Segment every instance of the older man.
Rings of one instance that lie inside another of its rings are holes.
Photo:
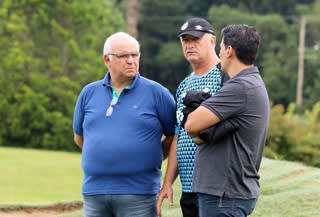
[[[82,150],[82,166],[84,174],[82,191],[84,198],[84,212],[86,217],[156,217],[155,205],[156,196],[160,189],[161,165],[163,158],[163,151],[167,152],[174,134],[175,118],[175,102],[173,97],[167,89],[155,82],[142,77],[138,72],[139,68],[140,53],[138,41],[126,33],[118,32],[107,38],[103,50],[103,59],[108,71],[103,79],[86,85],[82,90],[78,98],[75,108],[73,125],[75,142]],[[167,136],[161,145],[161,138],[163,134]]]
[[[222,81],[221,72],[218,66],[220,60],[215,51],[216,39],[215,33],[213,27],[206,19],[195,17],[187,20],[181,27],[177,37],[180,41],[185,59],[190,63],[193,70],[179,85],[176,93],[177,105],[177,110],[176,114],[177,118],[176,134],[171,146],[165,178],[157,203],[157,209],[158,215],[161,215],[161,205],[164,198],[168,198],[169,203],[173,204],[173,196],[172,185],[179,173],[182,186],[182,193],[180,201],[182,212],[184,217],[198,217],[198,207],[197,194],[193,192],[192,185],[192,180],[194,169],[194,164],[196,145],[192,137],[190,137],[182,126],[184,118],[183,111],[186,106],[182,103],[188,91],[199,91],[214,94],[220,89]]]

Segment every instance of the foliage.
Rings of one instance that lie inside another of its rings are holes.
[[[267,157],[284,159],[294,161],[299,161],[309,165],[320,167],[320,136],[318,132],[320,131],[320,101],[314,105],[313,110],[306,110],[303,115],[296,115],[296,106],[291,103],[286,112],[283,105],[274,105],[271,111],[269,129],[265,154]]]
[[[290,103],[295,101],[296,95],[296,90],[298,63],[298,51],[300,20],[299,16],[288,17],[275,14],[271,14],[263,15],[250,12],[245,13],[237,8],[232,8],[227,5],[214,6],[209,9],[208,15],[217,30],[230,23],[245,23],[256,27],[261,36],[261,40],[258,58],[256,63],[260,68],[268,90],[270,98],[274,104],[282,104],[286,107]],[[319,12],[315,8],[320,8],[320,0],[313,6],[309,5],[309,11],[307,15],[306,46],[305,52],[304,77],[304,100],[303,109],[310,109],[318,100],[317,92],[320,86],[320,74],[319,70],[320,66],[319,58],[319,46],[317,40],[319,40],[319,20],[312,19]]]
[[[2,0],[0,4],[0,81],[1,88],[0,97],[0,146],[15,146],[74,151],[78,150],[72,140],[72,116],[75,100],[81,88],[88,82],[101,78],[105,71],[101,56],[102,46],[106,37],[116,31],[126,31],[124,20],[119,8],[123,0],[98,1],[94,0],[65,1],[61,0],[51,1],[29,0],[22,1]],[[174,94],[178,84],[191,70],[188,62],[184,59],[179,41],[176,36],[185,20],[192,16],[203,16],[213,23],[216,31],[217,43],[216,50],[219,51],[220,31],[223,26],[232,23],[245,23],[255,26],[261,34],[262,38],[257,64],[260,68],[273,104],[270,130],[266,152],[267,156],[303,161],[315,165],[319,165],[318,157],[319,147],[317,133],[319,129],[318,119],[312,119],[318,112],[318,94],[320,90],[319,27],[320,0],[261,1],[251,0],[240,1],[230,0],[226,1],[164,0],[140,0],[138,34],[142,52],[141,67],[142,74],[165,85]],[[298,62],[299,22],[300,14],[307,17],[306,36],[305,67],[303,105],[299,110],[302,114],[298,115],[294,106],[289,106],[295,99]]]
[[[244,13],[235,8],[231,8],[225,4],[220,6],[212,6],[209,11],[208,14],[217,31],[221,29],[225,26],[231,23],[245,23],[254,26],[260,33],[261,37],[261,41],[258,56],[256,63],[259,67],[267,87],[270,99],[276,104],[282,103],[286,106],[291,102],[295,100],[295,92],[297,60],[296,46],[297,36],[296,34],[297,30],[296,24],[288,25],[285,19],[279,15],[274,14],[262,15],[251,13]],[[218,32],[217,37],[221,36]],[[288,52],[293,55],[287,55]]]
[[[105,70],[102,60],[102,48],[105,38],[112,33],[123,29],[124,23],[122,15],[111,0],[103,2],[96,0],[88,1],[84,0],[76,1],[46,1],[34,0],[18,1],[4,0],[0,5],[0,53],[1,57],[0,62],[0,84],[3,90],[0,94],[0,121],[0,145],[53,149],[77,150],[72,140],[72,115],[76,97],[83,85],[91,81],[101,78]]]
[[[236,0],[216,0],[211,2],[213,3],[213,2],[217,5],[227,4],[231,7],[236,8],[247,11],[250,13],[268,14],[272,13],[286,15],[291,15],[296,13],[296,8],[294,7],[298,4],[310,4],[314,2],[314,0],[289,0],[285,1],[271,0],[244,0],[240,1]]]
[[[139,39],[141,43],[142,58],[141,63],[141,73],[145,76],[157,81],[163,84],[170,89],[173,94],[175,92],[177,85],[189,71],[188,64],[184,59],[181,50],[179,40],[176,39],[177,32],[184,21],[184,18],[178,18],[185,13],[187,5],[185,4],[181,4],[181,0],[162,1],[152,0],[142,0],[140,4],[141,8],[141,15],[138,28],[139,32]],[[167,62],[169,58],[171,62]]]
[[[217,42],[216,50],[219,51],[220,31],[222,27],[231,23],[244,23],[255,26],[261,34],[262,38],[258,58],[256,63],[260,68],[264,79],[266,83],[271,101],[275,104],[282,104],[286,107],[290,102],[295,102],[296,96],[297,75],[298,67],[298,45],[299,43],[300,13],[316,18],[319,11],[320,0],[315,1],[311,0],[301,1],[290,0],[290,3],[281,1],[274,1],[271,5],[269,1],[255,1],[251,0],[241,1],[201,1],[201,3],[196,3],[192,0],[183,1],[179,0],[161,1],[146,1],[142,0],[140,4],[139,31],[139,39],[141,42],[142,56],[141,71],[144,75],[165,85],[174,93],[178,84],[191,70],[188,62],[184,60],[181,50],[177,47],[181,45],[176,37],[183,22],[190,16],[202,16],[207,18],[214,26],[216,30]],[[316,51],[310,48],[320,46],[318,43],[319,27],[319,23],[318,19],[312,20],[308,18],[306,45],[305,74],[304,91],[304,104],[302,109],[310,109],[317,100],[317,91],[320,86],[320,72],[319,74],[320,63],[318,59],[319,50]],[[168,63],[168,58],[164,58],[164,56],[171,56]]]

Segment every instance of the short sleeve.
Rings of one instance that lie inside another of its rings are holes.
[[[222,87],[220,91],[219,91],[214,95],[203,102],[202,102],[201,106],[203,106],[207,108],[217,115],[220,119],[220,120],[224,120],[228,118],[232,117],[244,111],[244,108],[246,104],[246,99],[247,101],[245,90],[246,92],[244,85],[236,81],[228,81],[227,84]]]
[[[82,136],[83,134],[83,128],[82,126],[84,118],[84,92],[85,92],[83,89],[77,99],[74,110],[73,121],[73,129],[74,133]]]

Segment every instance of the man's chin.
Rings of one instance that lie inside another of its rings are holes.
[[[188,58],[187,57],[188,62],[190,62],[192,64],[196,64],[200,61],[199,60],[197,57],[193,56]]]
[[[126,73],[127,77],[132,78],[133,78],[137,75],[137,71],[127,71]]]

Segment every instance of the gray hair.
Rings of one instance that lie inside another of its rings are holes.
[[[138,49],[140,49],[140,45],[138,41],[134,37],[127,33],[123,32],[119,32],[115,33],[109,36],[106,40],[104,44],[103,53],[103,55],[107,55],[108,53],[112,52],[111,47],[112,42],[114,38],[120,37],[134,40]]]

